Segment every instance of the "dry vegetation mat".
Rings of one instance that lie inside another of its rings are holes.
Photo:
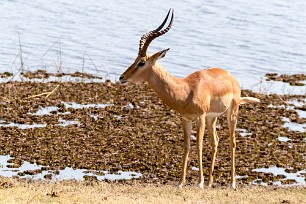
[[[114,83],[86,83],[52,82],[45,83],[33,82],[9,82],[0,84],[0,155],[9,155],[13,158],[11,162],[14,167],[18,167],[25,161],[45,166],[49,169],[56,171],[69,167],[77,169],[104,170],[111,172],[124,171],[134,171],[142,173],[141,178],[117,181],[115,182],[134,183],[176,184],[179,179],[183,150],[183,140],[180,115],[164,105],[147,85],[129,85],[125,86]],[[237,143],[236,164],[238,179],[237,183],[241,186],[264,182],[268,184],[278,181],[284,184],[296,182],[286,178],[282,175],[252,171],[258,168],[267,168],[273,166],[284,168],[286,172],[297,172],[306,169],[306,131],[293,131],[284,126],[286,117],[289,122],[306,125],[306,119],[299,116],[298,111],[305,110],[305,95],[291,95],[261,94],[243,89],[242,95],[256,97],[263,101],[259,104],[241,105],[237,129]],[[214,175],[215,181],[215,186],[224,186],[229,183],[230,175],[230,162],[229,139],[226,117],[220,117],[217,130],[220,139]],[[197,171],[190,167],[197,167],[195,143],[192,139],[187,181],[189,185],[195,183],[197,178]],[[210,164],[211,150],[207,134],[204,138],[203,165],[206,169],[204,173],[207,179]],[[280,137],[289,138],[286,142],[279,140]],[[48,96],[38,94],[53,92]],[[34,174],[38,172],[22,172],[26,174]],[[296,105],[293,101],[301,103]],[[72,104],[80,106],[75,108]],[[96,180],[94,176],[89,179]],[[47,109],[52,111],[42,112]],[[34,127],[39,124],[43,126]],[[57,86],[56,91],[52,92]]]
[[[292,86],[304,86],[305,84],[305,82],[302,82],[306,80],[306,74],[295,74],[291,75],[285,74],[278,75],[277,73],[267,73],[266,75],[268,82],[269,80],[276,81],[281,81],[287,83],[288,83]]]

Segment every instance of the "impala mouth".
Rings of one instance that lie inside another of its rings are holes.
[[[129,82],[126,80],[120,80],[121,84],[127,84]]]

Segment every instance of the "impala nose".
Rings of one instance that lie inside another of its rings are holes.
[[[120,82],[121,81],[124,79],[124,75],[121,75],[119,78]]]
[[[124,79],[124,75],[121,75],[119,78],[119,79],[121,83],[125,83],[128,82]]]

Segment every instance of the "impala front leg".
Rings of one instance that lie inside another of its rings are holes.
[[[184,150],[183,163],[180,181],[178,185],[179,188],[182,188],[183,184],[184,185],[186,177],[186,173],[187,167],[188,158],[190,150],[190,145],[191,127],[191,121],[184,118],[183,117],[183,122],[184,140]]]
[[[198,187],[202,189],[203,188],[204,180],[203,173],[202,156],[202,149],[203,139],[205,127],[205,119],[206,115],[205,114],[201,116],[200,116],[198,120],[197,137],[197,145],[196,143],[198,156],[199,174]]]

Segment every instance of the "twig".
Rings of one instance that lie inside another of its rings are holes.
[[[99,71],[101,70],[98,70],[98,69],[94,62],[92,58],[90,57],[91,62],[94,67],[95,71],[96,71],[96,75],[99,76]],[[101,71],[101,76],[103,79],[102,73]]]
[[[46,98],[50,96],[59,86],[58,84],[46,97]]]
[[[59,38],[59,73],[62,73],[62,55],[61,46],[61,42]]]
[[[56,92],[55,91],[59,86],[58,84],[53,90],[49,92],[45,92],[40,94],[34,95],[27,97],[27,99],[32,98],[38,97],[40,96],[47,95],[45,96],[46,98],[49,97],[52,93]]]
[[[55,41],[45,52],[41,57],[43,57],[48,53],[51,48],[53,48],[56,43],[58,43],[59,39]]]
[[[87,47],[86,47],[83,54],[82,63],[82,73],[84,73],[85,60],[86,50],[87,52]]]
[[[19,40],[19,44],[20,52],[19,52],[21,67],[21,72],[25,71],[23,70],[24,68],[24,64],[22,52],[22,47],[20,37],[19,31],[18,33]]]
[[[45,71],[47,71],[47,66],[44,65],[44,59],[45,55],[47,55],[50,50],[54,47],[57,42],[58,44],[59,39],[55,41],[44,53],[41,57],[42,67],[45,67]]]
[[[87,47],[86,47],[83,54],[82,65],[82,83],[84,80],[84,71],[85,61],[85,57],[87,49]]]
[[[16,54],[14,59],[12,63],[11,70],[13,70],[13,67],[19,55],[20,51],[20,49],[17,54]]]
[[[92,58],[90,56],[90,59],[92,63],[92,64],[94,67],[97,73],[98,73],[98,71],[97,67],[94,62]]]
[[[14,61],[12,63],[11,69],[13,73],[13,67],[17,58],[18,58],[20,51],[20,49],[15,57]],[[8,80],[9,82],[13,80],[15,77],[21,70],[18,70],[17,73],[16,73]]]

